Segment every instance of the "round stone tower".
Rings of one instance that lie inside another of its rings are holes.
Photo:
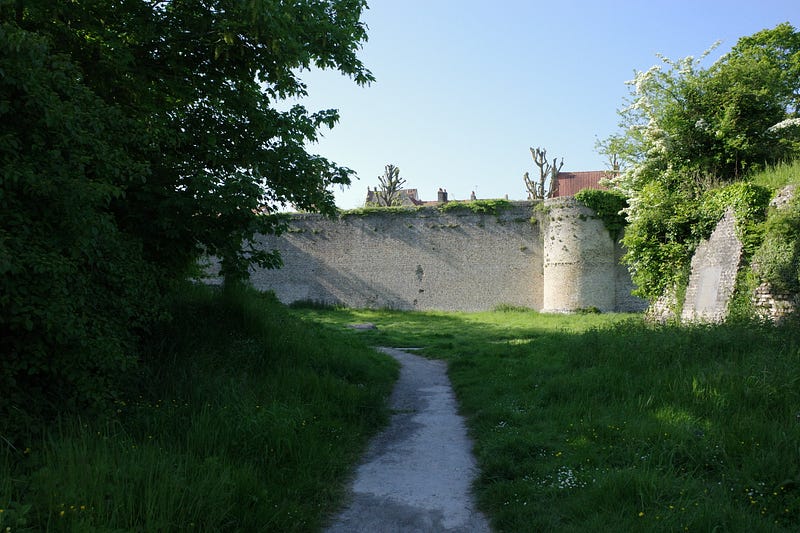
[[[615,244],[604,224],[592,211],[571,197],[545,200],[545,208],[543,240],[543,289],[542,312],[572,312],[580,309],[595,308],[605,312],[615,310],[616,284],[615,286],[616,266]]]

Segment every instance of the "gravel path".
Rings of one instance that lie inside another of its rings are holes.
[[[457,407],[444,362],[429,360],[398,349],[382,348],[381,350],[397,359],[402,365],[400,377],[389,401],[394,412],[389,427],[372,441],[352,484],[349,504],[326,531],[330,533],[359,532],[381,533],[442,532],[490,532],[487,519],[475,509],[471,491],[471,484],[477,471],[463,419],[457,414]]]

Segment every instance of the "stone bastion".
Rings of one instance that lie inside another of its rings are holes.
[[[516,202],[498,208],[495,213],[483,213],[467,204],[442,209],[430,207],[402,210],[374,210],[345,214],[334,220],[314,214],[292,214],[289,230],[280,236],[262,235],[256,240],[261,247],[279,250],[285,266],[277,270],[252,269],[251,282],[257,289],[273,291],[284,304],[306,301],[360,308],[387,308],[407,310],[481,311],[504,305],[525,307],[545,312],[569,312],[587,308],[624,312],[645,310],[646,302],[630,295],[633,288],[628,270],[618,261],[624,251],[591,210],[570,197],[538,202]],[[216,266],[212,258],[211,273]]]

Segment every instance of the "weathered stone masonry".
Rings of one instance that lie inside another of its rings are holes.
[[[682,321],[720,322],[726,317],[728,304],[733,294],[742,256],[742,244],[736,234],[736,227],[733,209],[729,208],[716,227],[709,239],[701,242],[694,253],[691,264],[691,273],[686,291],[684,304],[681,316]]]
[[[477,214],[465,207],[442,212],[434,207],[403,212],[391,211],[346,216],[333,220],[310,214],[293,215],[290,231],[280,237],[262,236],[258,239],[263,247],[280,250],[285,266],[277,270],[255,269],[250,279],[257,289],[274,291],[284,304],[304,300],[354,307],[468,311],[487,310],[502,304],[559,312],[595,307],[603,311],[641,311],[646,303],[629,295],[632,287],[627,269],[619,264],[621,250],[592,211],[571,199],[564,198],[546,202],[544,208],[520,201],[494,214]]]

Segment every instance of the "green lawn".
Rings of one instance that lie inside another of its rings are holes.
[[[752,325],[705,327],[653,327],[630,315],[544,315],[518,310],[475,314],[300,309],[294,312],[308,320],[337,327],[360,322],[373,322],[379,329],[349,333],[372,345],[424,347],[423,354],[448,361],[450,375],[473,438],[481,473],[476,487],[479,503],[498,531],[800,531],[800,332],[795,324],[780,328]]]
[[[463,414],[467,416],[481,473],[476,487],[479,503],[498,531],[800,531],[800,331],[795,323],[784,326],[652,327],[632,315],[544,315],[513,309],[489,313],[412,313],[381,311],[286,309],[269,297],[249,292],[225,295],[197,287],[180,295],[172,309],[174,319],[151,333],[140,368],[109,417],[65,417],[57,427],[23,447],[2,446],[0,458],[0,531],[319,531],[328,515],[339,506],[346,482],[368,439],[386,420],[385,401],[397,372],[396,363],[365,346],[423,347],[423,355],[446,359]],[[377,330],[355,331],[346,324],[373,322]]]

